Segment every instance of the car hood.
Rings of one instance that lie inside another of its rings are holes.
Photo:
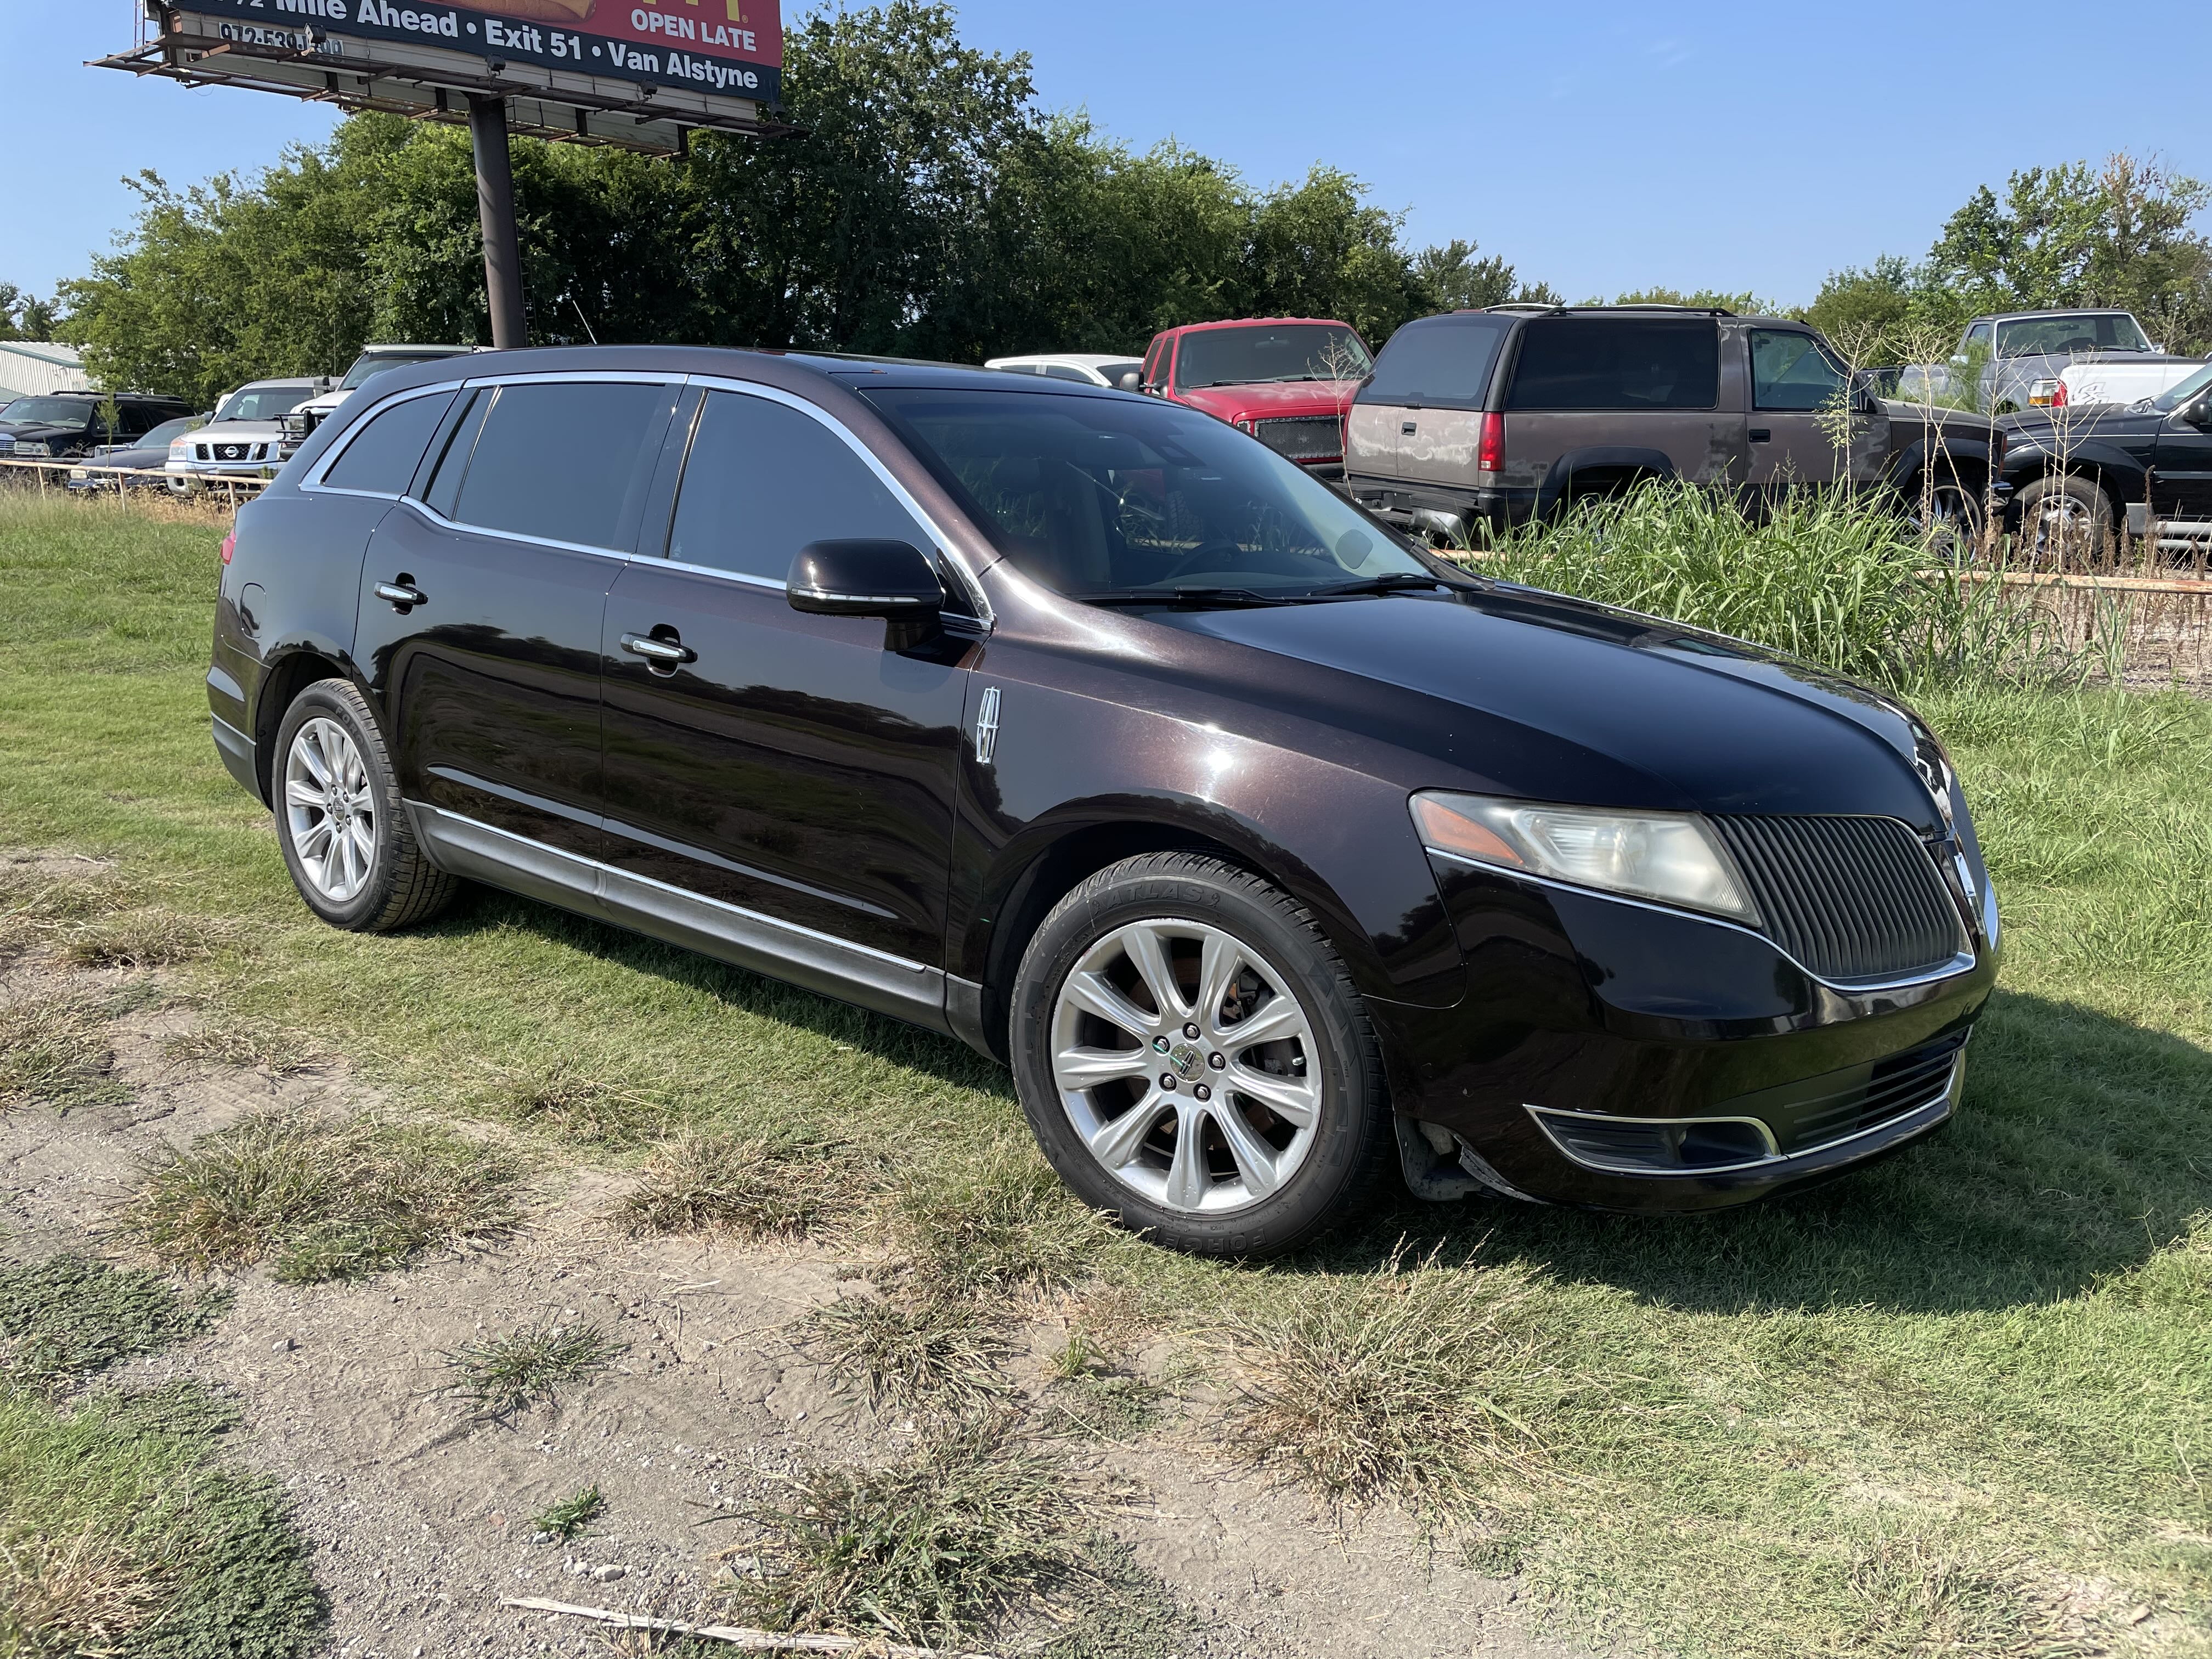
[[[191,442],[234,443],[272,441],[283,437],[283,428],[280,422],[270,421],[214,422],[198,429],[189,435]]]
[[[88,429],[81,426],[64,426],[37,422],[19,423],[0,423],[0,433],[17,441],[28,442],[59,441],[71,442],[88,440]]]
[[[354,395],[353,390],[338,390],[327,393],[302,404],[294,413],[309,412],[320,415],[325,415],[336,410]]]
[[[1324,381],[1276,382],[1214,386],[1178,392],[1178,398],[1226,422],[1248,417],[1269,418],[1340,415],[1359,387],[1359,381]]]
[[[1326,720],[1336,702],[1345,725],[1425,757],[1430,774],[1414,787],[1462,787],[1540,800],[1662,811],[1887,815],[1938,834],[1942,815],[1913,763],[1934,742],[1907,708],[1881,693],[1755,646],[1537,590],[1504,586],[1449,598],[1402,595],[1276,607],[1150,611],[1152,622],[1349,675],[1367,684],[1304,683],[1303,702]],[[1376,685],[1413,695],[1388,699],[1390,718],[1376,721]]]
[[[2082,404],[2051,410],[2032,410],[2005,417],[2002,422],[2008,434],[2008,447],[2033,444],[2042,447],[2074,447],[2090,438],[2142,438],[2156,434],[2167,417],[2154,410],[2139,410],[2129,404]]]

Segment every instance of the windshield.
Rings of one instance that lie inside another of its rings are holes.
[[[270,422],[283,417],[313,395],[312,387],[287,386],[276,387],[246,388],[234,394],[217,410],[215,419],[219,422]]]
[[[147,448],[165,447],[177,439],[199,428],[204,422],[199,416],[187,416],[168,422],[158,426],[139,441],[136,447]]]
[[[871,388],[864,392],[1019,569],[1058,592],[1079,598],[1221,588],[1275,599],[1372,579],[1431,579],[1437,572],[1392,532],[1267,447],[1206,415],[1166,404],[1072,394]]]
[[[2195,372],[2151,400],[2152,406],[2160,413],[2171,413],[2209,389],[2212,389],[2212,362]]]
[[[51,425],[79,428],[91,423],[97,405],[82,398],[52,397],[27,397],[16,399],[0,410],[0,425]]]
[[[458,353],[441,350],[410,354],[393,352],[364,355],[356,361],[341,383],[340,390],[358,390],[371,376],[393,369],[439,361]]]
[[[2122,313],[2037,318],[2001,324],[1997,332],[1997,356],[2005,357],[2112,350],[2148,351],[2149,343],[2133,318]]]
[[[1371,368],[1371,358],[1356,332],[1346,325],[1329,324],[1293,324],[1199,330],[1182,336],[1175,371],[1176,387],[1189,391],[1216,386],[1312,380],[1361,380]]]

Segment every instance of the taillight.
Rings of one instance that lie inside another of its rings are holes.
[[[1501,412],[1489,412],[1483,416],[1479,441],[1477,462],[1478,471],[1496,472],[1503,471],[1505,448],[1504,417]]]
[[[2056,385],[2051,399],[2051,406],[2066,406],[2069,402],[2069,388],[2062,378]]]
[[[232,563],[235,550],[236,534],[234,530],[226,535],[221,545],[221,562],[227,567]]]

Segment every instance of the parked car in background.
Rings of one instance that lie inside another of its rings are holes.
[[[0,456],[19,459],[59,459],[87,456],[98,446],[134,441],[189,410],[182,400],[125,393],[112,398],[114,425],[108,426],[109,396],[96,392],[63,392],[22,398],[0,407],[0,436],[7,441]]]
[[[1372,354],[1356,330],[1343,322],[1326,319],[1267,319],[1197,324],[1166,331],[1153,339],[1144,360],[1142,389],[1154,395],[1201,410],[1249,434],[1316,475],[1335,479],[1343,475],[1343,421],[1353,395],[1372,366]]]
[[[172,446],[206,425],[209,416],[197,414],[167,422],[130,445],[97,447],[89,458],[90,465],[72,469],[68,480],[69,489],[88,492],[113,491],[136,488],[166,489],[165,468],[172,454]]]
[[[302,404],[286,416],[283,458],[289,458],[324,419],[344,404],[372,376],[390,370],[469,354],[479,349],[472,346],[424,344],[386,344],[366,346],[336,387]]]
[[[987,361],[985,368],[1034,374],[1099,386],[1133,391],[1141,389],[1144,362],[1127,354],[1066,353],[999,357]]]
[[[1355,500],[1393,522],[1458,543],[1658,480],[1681,480],[1767,500],[1796,487],[1839,483],[1891,486],[1917,508],[1925,495],[1936,516],[1966,526],[1976,519],[1992,451],[1987,422],[1938,410],[1934,419],[1878,398],[1870,381],[1856,382],[1815,330],[1794,321],[1664,306],[1538,308],[1516,306],[1432,316],[1402,325],[1382,350],[1347,420],[1346,487]]]
[[[166,465],[172,493],[187,495],[204,489],[210,479],[264,477],[283,461],[284,419],[304,403],[330,390],[331,381],[324,377],[272,380],[251,383],[224,396],[207,426],[172,445]]]
[[[2030,407],[2081,407],[2087,405],[2131,405],[2160,394],[2202,369],[2208,359],[2160,355],[2135,357],[2102,357],[2069,365],[2057,378],[2037,380],[2031,387]]]
[[[1899,702],[1741,642],[1468,574],[1394,533],[1297,465],[1196,410],[1039,377],[880,362],[664,347],[541,350],[402,371],[339,412],[238,520],[221,572],[208,691],[222,762],[271,811],[276,848],[306,906],[331,927],[373,934],[424,922],[473,878],[951,1035],[1006,1064],[1046,1156],[1082,1198],[1164,1245],[1237,1257],[1291,1249],[1362,1209],[1391,1176],[1429,1199],[1472,1193],[1638,1212],[1705,1211],[1826,1179],[1937,1131],[1957,1109],[1968,1039],[1997,974],[1999,918],[1962,792],[1934,736]]]
[[[2006,437],[2000,482],[2008,526],[2020,533],[2026,550],[2041,558],[2102,549],[2121,527],[2141,538],[2156,524],[2160,541],[2183,547],[2212,539],[2212,363],[2201,363],[2195,373],[2154,397],[2130,405],[2065,406],[2020,412],[1998,422]]]
[[[2033,311],[1976,317],[1968,325],[1948,363],[1909,365],[1900,377],[1896,395],[1906,400],[1942,400],[1986,413],[2005,414],[2032,406],[2037,383],[2057,379],[2064,369],[2080,362],[2161,356],[2131,313],[2115,309]]]

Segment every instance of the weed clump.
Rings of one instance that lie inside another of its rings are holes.
[[[616,1218],[625,1232],[637,1237],[724,1231],[747,1240],[804,1235],[850,1198],[863,1176],[843,1147],[804,1148],[758,1138],[709,1133],[683,1135],[654,1152],[632,1190],[617,1206]]]
[[[935,1297],[981,1297],[1066,1288],[1086,1278],[1117,1237],[1103,1218],[1074,1199],[1031,1147],[1003,1142],[978,1158],[911,1176],[891,1196],[888,1228],[894,1251],[919,1293]]]
[[[1151,1382],[1115,1368],[1106,1352],[1088,1333],[1079,1328],[1048,1358],[1044,1372],[1045,1390],[1038,1407],[1045,1426],[1095,1439],[1122,1439],[1141,1435],[1154,1425],[1163,1413],[1163,1391]]]
[[[149,1353],[203,1333],[231,1304],[230,1291],[211,1287],[188,1297],[155,1273],[118,1267],[82,1255],[63,1254],[33,1264],[0,1261],[0,1376],[32,1385],[50,1386],[92,1375],[120,1358]]]
[[[285,1115],[263,1115],[203,1137],[185,1151],[170,1150],[146,1167],[122,1219],[125,1232],[165,1264],[199,1271],[270,1261],[276,1278],[296,1284],[356,1278],[401,1265],[436,1247],[501,1238],[514,1227],[520,1171],[512,1159],[440,1129],[389,1122],[329,1123]]]
[[[494,1091],[490,1103],[495,1114],[517,1126],[550,1137],[565,1145],[617,1151],[644,1146],[668,1133],[672,1117],[665,1100],[593,1077],[564,1060],[538,1074],[506,1076]]]
[[[901,1461],[871,1470],[815,1462],[794,1476],[788,1501],[755,1512],[764,1535],[758,1547],[761,1576],[738,1583],[736,1595],[748,1620],[784,1631],[869,1628],[909,1644],[947,1645],[970,1637],[989,1619],[1028,1597],[1091,1576],[1091,1508],[1058,1464],[1010,1443],[999,1426],[972,1425],[933,1437]]]
[[[1246,1379],[1232,1414],[1257,1462],[1285,1469],[1300,1483],[1337,1503],[1394,1498],[1422,1510],[1468,1500],[1498,1474],[1533,1474],[1548,1450],[1537,1425],[1574,1397],[1575,1385],[1561,1376],[1534,1327],[1531,1287],[1518,1272],[1446,1268],[1433,1257],[1411,1264],[1395,1255],[1373,1273],[1344,1283],[1310,1286],[1310,1293],[1243,1322],[1236,1334],[1236,1356]]]
[[[333,1057],[318,1046],[307,1034],[272,1026],[238,1025],[201,1029],[169,1036],[163,1044],[164,1057],[177,1062],[212,1064],[245,1070],[260,1070],[279,1077],[319,1070],[330,1064]]]
[[[595,1484],[553,1505],[533,1518],[532,1525],[538,1534],[548,1534],[562,1542],[573,1540],[602,1514],[606,1505],[599,1487]]]
[[[475,1403],[481,1419],[501,1422],[536,1403],[553,1403],[562,1388],[590,1379],[627,1350],[594,1323],[574,1325],[525,1326],[504,1336],[474,1343],[445,1357],[454,1378],[447,1391]]]
[[[957,1417],[999,1402],[1011,1392],[1011,1384],[997,1366],[1011,1352],[1006,1341],[980,1321],[973,1304],[940,1299],[918,1300],[895,1293],[885,1297],[847,1297],[814,1311],[801,1321],[796,1343],[801,1352],[828,1367],[842,1386],[866,1395],[871,1403]]]
[[[170,966],[209,957],[226,939],[231,930],[167,910],[154,908],[111,915],[67,933],[57,952],[61,962],[73,967],[137,969]]]
[[[104,1012],[81,996],[53,993],[0,1005],[0,1110],[35,1103],[68,1108],[106,1103],[126,1097],[127,1092],[112,1077],[114,1057]]]

